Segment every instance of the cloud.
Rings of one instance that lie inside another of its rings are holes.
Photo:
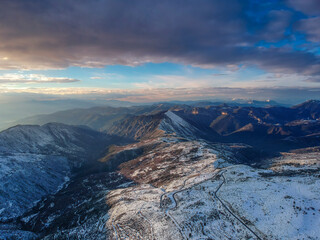
[[[29,83],[27,84],[36,83],[69,83],[81,81],[79,80],[71,78],[59,77],[50,77],[40,74],[25,74],[9,73],[11,74],[6,74],[0,75],[0,84],[15,83]]]
[[[210,75],[195,77],[186,76],[172,75],[154,75],[148,77],[151,79],[145,82],[139,82],[132,84],[137,88],[147,89],[154,88],[182,88],[180,87],[187,88],[212,87],[213,83],[214,77]],[[215,84],[219,83],[215,80]]]
[[[309,15],[319,15],[320,13],[320,2],[317,0],[288,0],[288,5],[292,7],[297,10]]]
[[[305,81],[307,82],[320,83],[320,77],[310,77],[304,80]]]
[[[107,80],[111,79],[109,80],[119,79],[123,79],[124,77],[123,75],[115,73],[99,73],[101,74],[97,74],[89,78],[92,79],[96,80],[99,79],[109,79]]]
[[[320,23],[320,17],[311,17],[313,18],[304,19],[299,21],[296,26],[297,29],[305,33],[306,34],[308,39],[313,42],[319,43],[320,39],[320,27],[319,29]]]
[[[69,66],[94,67],[101,67],[114,64],[133,65],[151,62],[173,62],[205,67],[248,65],[254,65],[272,72],[291,73],[297,73],[307,75],[320,75],[319,55],[304,51],[295,51],[291,48],[281,47],[257,47],[258,42],[265,41],[273,43],[288,38],[285,34],[286,29],[291,26],[293,19],[292,13],[287,10],[280,8],[276,1],[268,4],[261,4],[257,1],[247,0],[230,0],[226,1],[216,0],[165,0],[161,1],[153,0],[94,0],[90,1],[78,0],[55,1],[51,0],[34,0],[30,1],[13,0],[1,2],[0,17],[0,31],[0,53],[5,59],[0,59],[0,69],[34,69],[65,68]],[[313,8],[304,5],[299,7],[305,9]],[[297,1],[291,0],[290,4],[297,5]]]
[[[320,88],[316,87],[309,88],[307,87],[280,87],[248,88],[226,87],[186,88],[180,87],[182,88],[153,88],[129,90],[117,89],[91,88],[40,88],[0,89],[0,94],[18,94],[25,97],[31,95],[33,99],[38,95],[37,99],[47,99],[49,96],[62,98],[69,99],[95,100],[99,99],[108,100],[119,100],[137,102],[155,102],[162,101],[185,100],[211,100],[218,99],[223,100],[235,98],[242,98],[262,100],[271,99],[279,101],[295,103],[304,101],[308,99],[319,99],[320,93]]]

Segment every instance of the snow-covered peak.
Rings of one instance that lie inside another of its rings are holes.
[[[169,134],[173,134],[178,136],[192,139],[196,137],[197,135],[201,134],[200,130],[190,124],[182,118],[175,113],[171,111],[169,111],[165,113],[165,117],[161,122],[159,126],[159,128]]]
[[[184,127],[188,127],[187,128],[191,126],[189,123],[188,123],[183,119],[176,114],[171,111],[168,111],[164,114],[170,119],[171,119],[174,124],[179,125]]]

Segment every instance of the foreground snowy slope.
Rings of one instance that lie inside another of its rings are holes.
[[[36,201],[40,200],[42,196],[54,193],[69,179],[70,173],[70,165],[66,157],[36,154],[20,153],[7,156],[0,156],[0,161],[1,165],[0,172],[0,189],[1,193],[0,198],[0,221],[4,221],[19,216],[27,209],[33,206]]]
[[[69,181],[68,185],[64,186],[57,194],[48,196],[43,199],[31,210],[27,212],[21,217],[21,221],[23,228],[31,232],[37,233],[37,239],[85,239],[91,240],[106,239],[107,231],[105,224],[109,217],[108,213],[109,207],[106,203],[106,196],[110,190],[120,187],[123,188],[133,183],[129,182],[119,174],[115,173],[102,172],[104,173],[96,173],[81,177],[74,178]]]
[[[254,170],[246,166],[235,166],[227,169],[223,174],[226,180],[219,193],[220,198],[236,213],[257,229],[266,235],[266,239],[318,239],[320,235],[319,224],[320,226],[320,184],[319,173],[312,175],[313,170],[302,171],[298,168],[289,171],[279,172],[258,170]],[[318,164],[318,172],[320,167]]]
[[[43,126],[17,126],[4,131],[0,133],[0,221],[4,221],[19,216],[44,196],[48,194],[52,194],[59,190],[62,186],[69,178],[72,169],[81,165],[86,161],[90,161],[110,140],[108,136],[91,130],[86,128],[74,127],[61,124],[47,124]]]
[[[109,239],[186,239],[318,239],[320,219],[320,181],[319,177],[320,161],[320,153],[289,154],[284,157],[268,160],[270,166],[266,169],[259,169],[244,165],[236,164],[234,146],[227,146],[219,144],[212,145],[204,142],[192,141],[174,142],[172,138],[170,144],[162,143],[143,155],[120,165],[120,172],[130,179],[134,180],[138,185],[112,191],[108,195],[108,203],[111,207],[109,212],[110,216],[107,224],[110,234]],[[167,141],[171,139],[162,139]]]

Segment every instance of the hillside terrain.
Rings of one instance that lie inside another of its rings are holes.
[[[14,222],[16,218],[20,216],[33,206],[45,196],[54,194],[63,188],[70,180],[70,179],[81,166],[90,165],[94,165],[94,160],[100,156],[111,142],[111,137],[105,134],[91,130],[86,127],[74,127],[55,123],[41,126],[31,125],[13,127],[0,133],[0,147],[1,151],[0,158],[0,183],[0,233],[8,227],[7,223]],[[118,140],[113,138],[112,143]]]
[[[233,163],[232,150],[223,146],[202,146],[194,142],[183,142],[172,145],[158,151],[120,165],[121,170],[126,176],[139,184],[128,188],[115,190],[108,194],[108,204],[111,205],[110,218],[107,225],[111,234],[110,239],[123,239],[130,235],[134,239],[304,239],[318,239],[319,233],[318,226],[320,213],[319,182],[319,153],[292,154],[281,158],[272,159],[272,167],[265,169],[259,169],[244,165]]]
[[[220,105],[216,106],[164,105],[143,106],[128,108],[112,108],[94,109],[96,115],[103,116],[97,131],[88,127],[92,122],[85,124],[84,119],[78,116],[79,124],[88,126],[71,126],[60,123],[50,123],[43,125],[20,125],[0,132],[0,179],[0,239],[165,239],[319,239],[320,199],[319,185],[320,155],[320,137],[319,101],[309,101],[291,108],[276,106],[261,107]],[[72,113],[67,112],[59,113],[61,118],[68,116],[72,119]],[[85,118],[87,110],[74,110],[79,113]]]

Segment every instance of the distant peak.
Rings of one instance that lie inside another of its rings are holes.
[[[319,100],[312,99],[307,101],[304,103],[315,103],[320,104],[320,100]]]
[[[317,104],[315,105],[320,105],[320,100],[310,99],[312,100],[308,100],[302,103],[295,106],[294,107],[294,108],[313,105]]]

